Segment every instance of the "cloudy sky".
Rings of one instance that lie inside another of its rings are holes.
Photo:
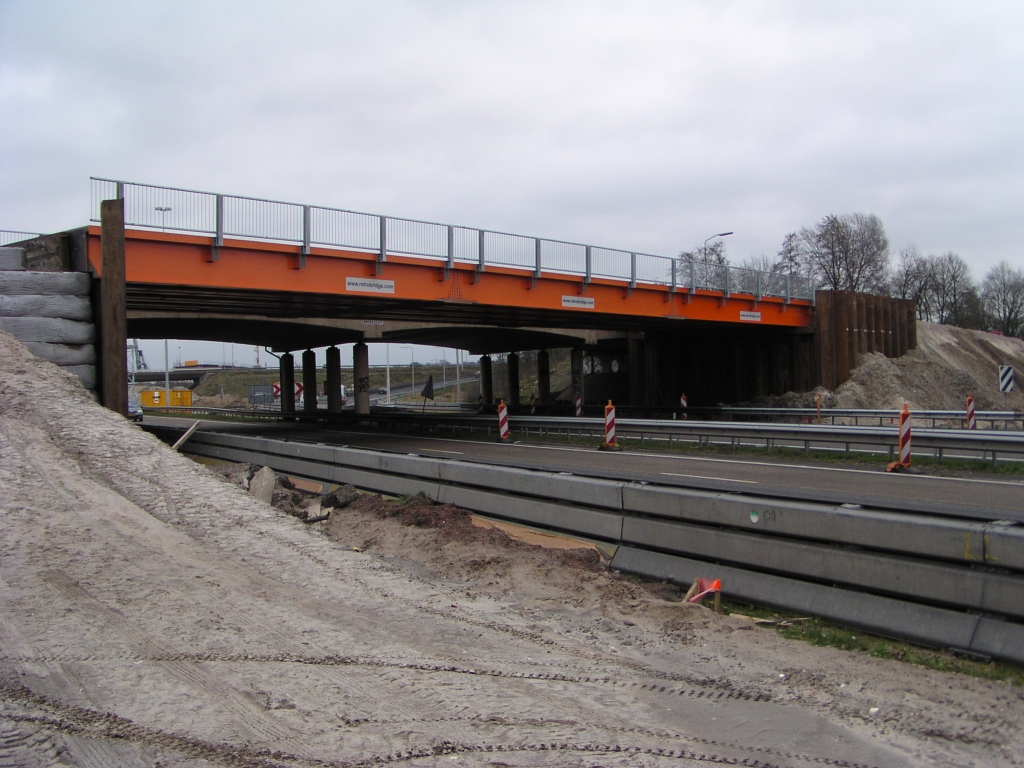
[[[1024,266],[1024,6],[1018,2],[535,2],[193,2],[0,0],[0,228],[48,232],[83,224],[88,217],[90,175],[406,216],[672,255],[726,229],[731,260],[776,253],[785,234],[834,213],[873,212],[882,218],[894,250],[913,243],[926,253],[957,252],[970,262],[978,278],[1000,260]]]

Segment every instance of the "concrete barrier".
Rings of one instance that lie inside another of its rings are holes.
[[[956,561],[981,562],[985,560],[985,536],[987,524],[900,513],[894,513],[796,501],[771,500],[749,496],[630,484],[623,487],[623,510],[673,519],[727,526],[758,533],[848,544]]]
[[[728,597],[820,617],[848,626],[857,627],[873,633],[932,646],[970,650],[1017,662],[1024,662],[1024,644],[1013,647],[1007,638],[1014,633],[1000,634],[992,632],[991,639],[985,639],[986,647],[999,652],[980,651],[972,643],[979,628],[980,617],[940,608],[804,582],[784,577],[752,572],[738,568],[620,546],[610,565],[616,569],[687,586],[698,576],[722,580],[723,594]],[[1021,629],[1020,625],[1005,625]]]
[[[622,541],[714,561],[725,561],[764,570],[797,575],[811,579],[860,587],[888,594],[909,596],[937,603],[1024,617],[1024,578],[990,573],[961,566],[945,565],[927,561],[762,536],[685,523],[654,520],[626,516],[623,523]]]

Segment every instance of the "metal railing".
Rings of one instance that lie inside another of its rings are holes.
[[[388,254],[419,257],[447,263],[475,264],[478,272],[494,266],[531,270],[537,278],[544,272],[580,275],[586,283],[595,277],[627,281],[632,288],[640,284],[665,286],[680,292],[710,291],[727,296],[736,293],[753,296],[814,301],[815,286],[813,279],[797,275],[781,275],[736,267],[550,239],[331,208],[150,185],[92,177],[91,182],[91,221],[98,221],[100,200],[124,198],[126,226],[157,230],[208,234],[219,247],[226,236],[298,244],[304,257],[315,246],[352,249],[376,254],[379,262],[386,262]]]
[[[40,233],[36,233],[12,230],[0,230],[0,247],[30,239],[40,236]]]

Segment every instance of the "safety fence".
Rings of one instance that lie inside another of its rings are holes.
[[[880,634],[1020,662],[1024,657],[1024,526],[998,519],[962,519],[836,504],[796,502],[780,497],[614,480],[347,447],[199,431],[182,448],[188,453],[225,460],[270,466],[273,470],[334,484],[348,483],[362,489],[397,495],[423,493],[439,503],[450,503],[482,514],[601,541],[615,549],[610,567],[688,586],[696,577],[720,578],[725,596],[813,614]],[[169,443],[177,440],[183,430],[149,427]]]
[[[36,233],[11,230],[0,230],[0,247],[20,242],[41,236],[40,233]]]
[[[815,301],[815,281],[804,276],[763,271],[550,239],[345,210],[97,178],[91,178],[91,221],[98,221],[101,200],[123,198],[126,226],[210,235],[218,246],[228,237],[298,244],[305,255],[314,246],[351,249],[377,254],[378,261],[385,262],[389,254],[419,257],[449,264],[474,264],[479,272],[490,266],[530,269],[537,278],[544,272],[578,275],[589,281],[595,277],[628,281],[631,288],[641,284],[666,286],[683,292],[709,291],[728,296],[734,294]]]

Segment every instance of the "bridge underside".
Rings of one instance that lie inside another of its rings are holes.
[[[362,342],[376,343],[417,344],[465,350],[473,354],[490,354],[532,350],[578,347],[618,336],[625,337],[621,333],[566,329],[556,332],[531,328],[508,328],[491,326],[373,320],[305,317],[289,319],[270,318],[265,316],[238,316],[203,313],[157,313],[134,310],[127,312],[128,337],[147,339],[177,338],[190,340],[239,343],[268,347],[277,353]]]

